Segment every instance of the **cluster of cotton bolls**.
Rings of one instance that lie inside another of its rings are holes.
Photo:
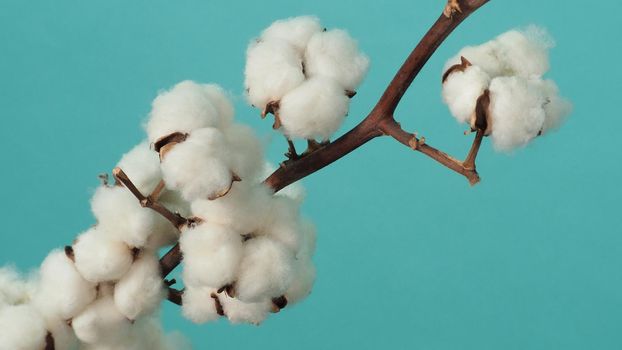
[[[182,300],[183,315],[195,322],[202,323],[225,316],[232,322],[260,323],[272,311],[277,311],[288,303],[293,303],[308,295],[315,277],[315,272],[311,259],[314,248],[315,234],[313,226],[301,217],[299,209],[302,198],[297,190],[275,195],[260,180],[265,168],[261,143],[251,130],[232,121],[233,110],[225,95],[211,85],[202,85],[186,81],[157,96],[146,126],[150,139],[160,151],[162,175],[167,188],[180,194],[189,204],[193,222],[182,229],[180,244],[183,260],[182,276],[185,287]]]
[[[470,123],[472,130],[481,129],[486,135],[490,135],[497,150],[508,151],[524,146],[536,137],[558,127],[571,109],[571,104],[559,96],[558,88],[553,81],[543,79],[543,75],[549,70],[548,51],[552,46],[552,41],[544,29],[532,26],[523,31],[515,30],[509,31],[482,45],[462,48],[458,55],[447,62],[443,79],[442,95],[452,114],[460,123]],[[475,113],[479,102],[483,113]]]
[[[55,350],[74,349],[177,349],[182,345],[164,336],[155,319],[156,311],[166,294],[159,266],[158,249],[177,240],[178,233],[175,227],[156,213],[141,206],[132,193],[122,186],[103,184],[93,194],[91,205],[97,224],[79,235],[71,246],[52,251],[43,262],[35,275],[26,281],[21,281],[13,269],[0,269],[0,331],[2,342],[0,349],[16,349],[39,350],[53,346]],[[149,148],[148,142],[143,142],[126,154],[119,163],[133,179],[137,188],[148,193],[158,186],[161,176],[158,155]],[[159,199],[175,211],[184,212],[189,209],[179,195],[169,190],[163,190]]]
[[[275,116],[275,128],[280,128],[288,139],[298,138],[326,141],[340,126],[349,109],[349,99],[363,79],[368,69],[369,59],[359,51],[356,41],[345,31],[340,29],[328,30],[324,29],[317,18],[305,16],[276,21],[262,32],[260,37],[252,41],[247,50],[247,58],[245,72],[245,84],[248,101],[262,111],[262,116],[271,111]]]

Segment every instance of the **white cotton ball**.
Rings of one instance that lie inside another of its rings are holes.
[[[317,76],[309,79],[301,85],[284,96],[281,101],[278,114],[280,118],[284,134],[290,138],[316,139],[327,140],[334,134],[341,125],[348,112],[349,100],[342,87],[331,79]]]
[[[78,341],[72,328],[68,325],[67,320],[58,317],[57,315],[49,314],[44,310],[38,309],[41,314],[46,325],[46,329],[50,332],[54,341],[55,349],[62,350],[70,350],[77,349]]]
[[[76,241],[73,246],[73,250],[76,268],[85,279],[95,283],[118,280],[128,271],[133,261],[133,255],[131,249],[123,242],[112,238],[113,235],[108,232],[102,227],[96,226],[77,237]]]
[[[206,286],[220,288],[233,282],[243,254],[242,236],[228,227],[207,221],[184,231],[180,238],[180,247],[184,257],[184,263],[183,278],[186,285],[195,286]]]
[[[116,283],[114,291],[114,301],[117,308],[124,316],[131,320],[135,320],[141,316],[152,312],[158,307],[165,296],[166,292],[160,272],[159,260],[157,256],[151,253],[143,252],[139,258],[134,262],[128,272]]]
[[[30,299],[30,291],[29,284],[21,278],[18,272],[11,266],[7,266],[3,267],[0,267],[0,310],[5,305],[15,305],[25,303]]]
[[[312,36],[305,51],[304,58],[305,71],[308,77],[312,77],[321,76],[330,78],[336,81],[342,89],[347,90],[355,91],[365,76],[369,67],[369,59],[366,55],[359,51],[357,43],[346,31],[337,29],[317,33]]]
[[[270,40],[266,41],[252,42],[249,46],[246,53],[245,84],[248,101],[254,106],[263,110],[269,102],[279,101],[284,95],[301,84],[305,80],[305,76],[303,72],[302,60],[296,48],[284,41],[278,40]]]
[[[223,128],[227,126],[233,121],[234,115],[234,109],[229,98],[227,93],[220,86],[216,84],[204,84],[203,87],[205,93],[216,109],[218,114],[223,122],[221,123],[220,128]]]
[[[299,250],[301,245],[300,224],[300,218],[299,205],[295,200],[285,196],[274,196],[271,202],[271,210],[265,226],[261,233],[283,244],[291,251],[295,253]]]
[[[253,129],[245,125],[239,124],[233,124],[223,131],[230,151],[229,163],[233,172],[243,180],[247,180],[256,177],[263,165],[263,146]]]
[[[45,322],[42,317],[31,305],[23,304],[24,305],[10,306],[0,309],[0,350],[40,350],[44,348],[47,332]]]
[[[244,247],[244,257],[241,264],[236,282],[236,297],[245,302],[258,302],[264,299],[282,296],[290,285],[292,279],[294,260],[294,255],[281,243],[264,236],[259,236],[246,241]]]
[[[272,194],[270,189],[266,186],[262,184],[255,184],[250,181],[243,181],[239,182],[235,182],[227,195],[212,201],[208,200],[199,200],[192,202],[191,206],[193,215],[201,218],[208,222],[229,227],[233,230],[243,235],[246,234],[254,233],[263,227],[269,213]]]
[[[471,116],[475,110],[477,100],[484,92],[488,87],[490,83],[490,78],[487,73],[477,66],[471,66],[462,71],[454,71],[448,76],[442,87],[442,95],[445,102],[448,106],[452,114],[459,123],[469,123]]]
[[[542,130],[543,134],[555,129],[559,127],[565,120],[565,119],[572,110],[572,104],[560,96],[558,87],[552,80],[541,81],[540,88],[546,100],[545,105],[544,103],[545,119]]]
[[[261,33],[261,41],[279,40],[283,40],[296,47],[301,52],[303,52],[312,35],[313,35],[322,31],[322,27],[318,18],[313,16],[299,16],[275,21]]]
[[[291,283],[285,294],[288,304],[295,304],[308,296],[312,289],[316,276],[316,270],[312,261],[308,258],[296,258],[294,266],[293,278]]]
[[[182,313],[184,317],[198,324],[209,322],[217,320],[220,316],[217,311],[216,301],[214,297],[217,293],[217,289],[208,287],[200,287],[186,286],[182,298]]]
[[[164,156],[161,165],[164,180],[168,188],[180,191],[184,199],[191,201],[198,199],[214,198],[227,192],[233,180],[232,172],[226,161],[229,157],[226,140],[223,134],[220,130],[212,128],[197,129],[183,142],[176,145]]]
[[[121,160],[118,162],[117,167],[121,168],[126,173],[133,183],[142,193],[146,194],[150,193],[157,185],[161,179],[160,160],[157,152],[151,149],[148,141],[144,141],[134,147],[128,152],[122,156]]]
[[[68,320],[79,313],[95,299],[96,295],[96,284],[85,280],[76,269],[73,263],[64,251],[53,250],[43,262],[40,268],[40,287],[36,294],[35,298],[37,306],[43,310],[47,314],[55,315],[64,320]]]
[[[546,100],[535,84],[526,79],[518,77],[500,77],[492,80],[490,87],[491,98],[490,105],[490,111],[492,118],[492,140],[496,149],[502,151],[510,151],[515,148],[523,146],[536,137],[542,129],[545,119],[544,105]]]
[[[72,319],[72,326],[76,335],[80,341],[88,344],[105,343],[114,343],[126,337],[131,326],[131,322],[116,308],[112,295],[103,295],[95,301],[81,313]]]
[[[149,140],[152,143],[165,136],[167,136],[175,132],[187,133],[200,128],[211,127],[220,128],[225,126],[229,122],[219,112],[223,110],[220,99],[213,100],[213,89],[208,88],[206,93],[206,86],[190,81],[184,81],[174,86],[171,90],[160,93],[158,97],[153,101],[152,108],[146,127]]]
[[[469,61],[473,66],[477,66],[492,78],[506,74],[506,66],[504,62],[502,62],[498,56],[497,43],[494,41],[490,41],[477,46],[467,46],[460,50],[458,54],[446,62],[443,72],[445,72],[452,66],[461,62],[461,57],[463,57]]]
[[[496,53],[500,61],[505,63],[507,75],[518,75],[526,78],[535,77],[539,77],[548,71],[549,67],[548,49],[553,46],[553,42],[545,29],[534,26],[530,26],[526,31],[511,30],[498,36],[495,40],[497,46]]]
[[[150,235],[165,232],[175,231],[175,227],[166,219],[162,216],[149,208],[142,207],[134,195],[126,188],[122,186],[106,187],[108,186],[101,186],[96,191],[91,200],[91,206],[93,213],[97,220],[99,225],[106,227],[106,231],[116,239],[124,242],[131,247],[143,247],[146,243]]]
[[[223,293],[219,294],[219,299],[222,305],[224,313],[231,323],[235,324],[244,323],[248,323],[258,325],[266,319],[273,306],[271,300],[264,300],[254,303],[249,303],[241,301],[236,298],[232,298]]]

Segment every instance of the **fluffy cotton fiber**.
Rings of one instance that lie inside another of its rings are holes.
[[[80,341],[89,344],[97,344],[116,343],[125,338],[129,332],[131,325],[130,321],[122,314],[118,310],[115,305],[112,295],[108,294],[102,296],[94,302],[80,314],[72,320],[72,326],[76,335]]]
[[[251,43],[247,51],[247,56],[245,72],[245,85],[247,92],[249,102],[254,106],[263,110],[269,102],[278,101],[287,93],[299,85],[304,81],[305,77],[303,73],[302,60],[298,52],[295,47],[284,41],[280,40],[269,40]]]
[[[285,135],[290,138],[318,139],[327,140],[341,125],[348,111],[349,105],[349,99],[340,85],[328,78],[318,76],[310,79],[283,97],[280,104],[279,115]]]
[[[165,291],[163,282],[160,273],[159,260],[157,256],[152,253],[144,252],[133,264],[129,270],[116,284],[114,290],[114,301],[117,308],[124,316],[131,320],[135,320],[144,315],[153,312],[159,305],[165,296]]]
[[[459,123],[469,123],[472,114],[474,113],[477,99],[481,96],[488,87],[490,83],[490,78],[487,73],[478,66],[471,66],[462,72],[456,71],[450,74],[443,85],[442,93],[444,101],[448,106],[452,114]]]
[[[190,81],[184,81],[174,86],[171,90],[163,92],[153,101],[152,108],[146,127],[149,141],[153,143],[159,139],[175,132],[188,133],[196,129],[208,127],[221,128],[227,126],[230,111],[220,96],[216,96],[215,89]]]
[[[88,230],[79,236],[73,246],[73,251],[76,268],[85,279],[91,282],[95,283],[118,280],[128,271],[132,263],[133,259],[131,250],[124,242],[114,239],[114,236],[101,227],[97,226]]]
[[[136,187],[143,193],[151,193],[161,179],[160,160],[157,153],[149,147],[149,141],[143,141],[123,156],[116,166],[120,168],[126,173]]]
[[[224,133],[227,144],[230,151],[230,157],[228,161],[233,172],[243,180],[255,178],[263,166],[263,162],[264,156],[262,143],[251,128],[245,125],[239,124],[232,124],[229,128],[225,129]]]
[[[7,266],[5,267],[0,267],[0,309],[7,305],[14,305],[29,302],[31,291],[30,284],[22,279],[17,271],[13,267]]]
[[[358,86],[366,74],[369,66],[369,58],[358,50],[358,46],[355,40],[344,30],[335,29],[314,34],[311,38],[306,49],[304,59],[306,74],[311,77],[320,76],[330,78],[336,81],[342,89],[354,91]]]
[[[272,303],[269,299],[254,303],[243,302],[236,298],[232,298],[221,292],[219,299],[223,307],[224,313],[232,324],[247,323],[258,325],[266,319],[272,308]]]
[[[300,53],[302,55],[310,39],[313,35],[322,31],[322,28],[318,18],[311,16],[302,16],[279,20],[274,22],[261,33],[261,40],[263,41],[282,40],[294,46]]]
[[[199,324],[217,320],[220,316],[217,311],[215,298],[213,296],[217,296],[217,289],[208,287],[200,287],[186,286],[182,299],[182,312],[185,317],[195,323]]]
[[[0,309],[0,350],[36,350],[44,348],[47,331],[45,323],[41,315],[31,305],[25,304],[23,305],[11,306]]]
[[[213,223],[208,221],[184,231],[180,239],[180,246],[184,256],[184,265],[183,278],[187,285],[196,287],[205,286],[219,288],[232,283],[241,260],[243,251],[242,236],[228,227]]]

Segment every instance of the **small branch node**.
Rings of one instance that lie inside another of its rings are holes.
[[[448,18],[452,18],[453,16],[456,12],[461,13],[462,13],[462,11],[458,0],[448,0],[447,4],[443,10],[443,14]]]

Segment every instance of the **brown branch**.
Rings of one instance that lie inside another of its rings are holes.
[[[289,161],[270,175],[264,182],[276,192],[290,184],[299,180],[323,168],[348,154],[374,138],[384,135],[390,135],[398,141],[412,148],[414,140],[415,149],[449,168],[465,176],[472,185],[480,180],[474,168],[468,169],[459,161],[443,152],[421,142],[412,134],[405,132],[393,118],[393,114],[405,92],[426,63],[440,45],[453,30],[466,18],[490,0],[460,0],[456,2],[462,11],[451,14],[449,18],[442,14],[413,50],[396,74],[371,112],[356,126],[338,139],[316,151],[308,154],[301,158]],[[161,260],[162,271],[165,276],[181,262],[181,253],[177,244]]]

